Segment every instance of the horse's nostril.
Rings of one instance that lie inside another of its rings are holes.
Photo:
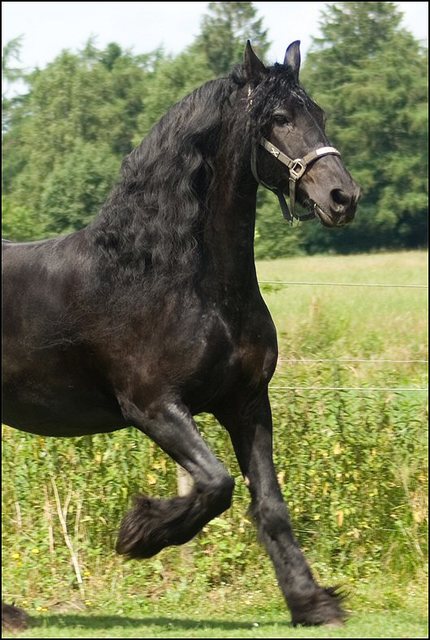
[[[331,192],[331,196],[335,204],[345,208],[350,204],[352,199],[350,195],[340,189],[333,189]]]

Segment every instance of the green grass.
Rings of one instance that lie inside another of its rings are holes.
[[[242,616],[240,620],[219,617],[209,618],[198,618],[174,616],[147,617],[138,615],[134,617],[94,615],[88,616],[82,615],[46,616],[37,620],[37,627],[27,631],[24,635],[17,634],[13,637],[36,638],[259,638],[428,638],[428,633],[425,618],[418,620],[412,613],[370,614],[361,614],[341,628],[323,628],[313,629],[292,627],[289,623],[266,617],[257,622],[251,622],[255,618],[250,611],[248,618]]]
[[[262,285],[263,292],[277,328],[281,346],[281,356],[287,357],[298,351],[303,358],[303,347],[307,353],[319,354],[322,346],[324,351],[330,350],[331,357],[342,357],[368,355],[396,359],[427,358],[427,316],[426,312],[427,290],[423,288],[371,287],[352,287],[321,285]],[[425,252],[407,252],[371,255],[303,257],[264,262],[257,264],[259,280],[264,281],[328,283],[408,284],[427,284],[427,265]]]
[[[139,563],[126,563],[113,552],[118,524],[133,495],[140,491],[166,498],[176,492],[176,467],[158,448],[133,430],[90,438],[46,439],[3,428],[3,598],[26,609],[38,624],[22,637],[427,637],[427,601],[425,568],[427,555],[427,394],[422,392],[348,391],[319,391],[313,387],[413,388],[427,386],[427,366],[419,360],[427,360],[427,289],[262,284],[262,290],[277,327],[281,359],[270,387],[274,420],[274,455],[280,483],[292,515],[294,530],[318,580],[325,585],[339,583],[349,591],[348,609],[353,613],[345,629],[292,629],[268,557],[257,543],[254,527],[246,513],[249,497],[226,434],[206,415],[197,419],[204,438],[236,479],[233,505],[225,514],[209,523],[187,548],[192,551],[192,561],[185,560],[180,548],[168,548],[153,559]],[[357,256],[313,256],[263,262],[257,265],[261,281],[425,284],[427,272],[427,255],[424,251]],[[83,579],[81,595],[58,516],[52,481],[57,488]]]
[[[233,589],[227,587],[215,590],[209,594],[197,595],[196,590],[190,585],[193,596],[176,605],[170,602],[166,593],[158,602],[137,598],[114,604],[108,593],[104,604],[85,607],[79,601],[62,606],[60,611],[33,611],[33,626],[24,633],[13,635],[19,638],[81,638],[88,637],[127,638],[172,637],[193,638],[232,638],[236,637],[291,638],[428,638],[427,619],[424,593],[411,594],[411,589],[404,591],[401,606],[393,593],[389,594],[386,584],[361,585],[359,593],[352,596],[350,604],[356,609],[343,627],[326,627],[314,628],[292,627],[288,614],[276,591],[250,593],[245,584]],[[3,637],[13,637],[7,634]]]

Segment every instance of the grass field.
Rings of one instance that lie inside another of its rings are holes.
[[[349,591],[347,606],[352,614],[345,628],[293,629],[266,555],[256,542],[254,528],[246,515],[248,496],[226,437],[205,415],[198,422],[207,442],[236,479],[234,502],[229,512],[211,522],[188,547],[191,558],[175,547],[144,563],[125,563],[112,552],[119,520],[135,490],[163,497],[175,492],[176,467],[153,446],[130,430],[88,439],[48,440],[3,427],[3,598],[25,608],[35,621],[35,626],[20,637],[316,637],[427,637],[427,395],[423,390],[427,385],[427,289],[419,287],[338,286],[348,284],[423,285],[427,283],[427,255],[424,251],[356,256],[314,256],[262,262],[257,265],[262,292],[277,326],[280,356],[271,391],[275,430],[275,458],[279,480],[293,516],[296,534],[319,580],[325,584],[341,583]],[[54,484],[67,522],[69,540],[76,555],[74,566],[59,519]],[[76,580],[76,562],[83,578],[80,587]]]
[[[256,590],[252,594],[244,584],[234,588],[215,589],[211,594],[198,594],[190,583],[190,591],[194,597],[187,597],[175,604],[162,596],[158,602],[149,602],[144,598],[136,598],[132,601],[112,602],[112,594],[104,593],[106,599],[104,604],[86,606],[76,599],[50,610],[33,612],[33,626],[24,633],[12,636],[26,638],[192,638],[428,638],[428,626],[426,593],[407,589],[399,597],[397,607],[394,600],[387,597],[387,581],[369,585],[362,585],[349,603],[349,609],[352,605],[355,611],[343,627],[322,627],[316,628],[292,627],[281,599],[274,589],[267,591]],[[12,637],[10,633],[2,637]]]
[[[282,356],[289,357],[297,351],[304,357],[302,345],[317,358],[320,349],[329,350],[332,357],[365,356],[370,358],[417,359],[427,357],[426,333],[427,329],[427,289],[410,287],[410,285],[427,285],[426,253],[421,252],[407,252],[342,257],[338,256],[304,257],[258,263],[259,281],[266,282],[334,283],[336,284],[262,285],[264,296],[273,316],[280,338]],[[408,285],[404,287],[364,286],[335,286],[340,283],[378,285]]]
[[[134,617],[114,615],[63,615],[38,617],[37,626],[22,635],[18,634],[12,637],[35,638],[428,638],[428,630],[425,616],[418,617],[412,613],[396,612],[373,614],[358,614],[353,621],[340,628],[294,628],[287,622],[283,622],[281,616],[275,618],[270,616],[258,617],[259,622],[254,621],[256,616],[250,611],[247,616],[242,613],[236,616],[225,617],[218,615],[209,618],[189,617],[179,615],[141,616],[138,611]],[[4,638],[13,636],[3,635]]]

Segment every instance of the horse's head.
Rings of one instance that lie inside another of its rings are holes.
[[[243,66],[247,83],[245,87],[248,113],[250,117],[254,140],[251,163],[255,179],[278,195],[285,217],[304,219],[316,215],[323,224],[330,227],[343,225],[353,220],[360,192],[359,188],[343,165],[339,151],[330,145],[325,133],[324,112],[307,94],[299,84],[300,52],[298,41],[293,42],[286,50],[284,64],[266,68],[253,51],[248,40],[245,53]],[[310,215],[301,217],[295,214],[295,199],[303,206],[310,210]],[[289,213],[283,194],[290,194],[290,209]]]

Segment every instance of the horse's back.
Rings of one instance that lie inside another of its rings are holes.
[[[68,268],[56,247],[56,240],[43,240],[41,241],[16,243],[8,241],[2,243],[2,274],[4,314],[5,319],[15,316],[14,320],[21,318],[36,319],[44,312],[49,312],[67,275]],[[73,269],[71,261],[69,268]]]

